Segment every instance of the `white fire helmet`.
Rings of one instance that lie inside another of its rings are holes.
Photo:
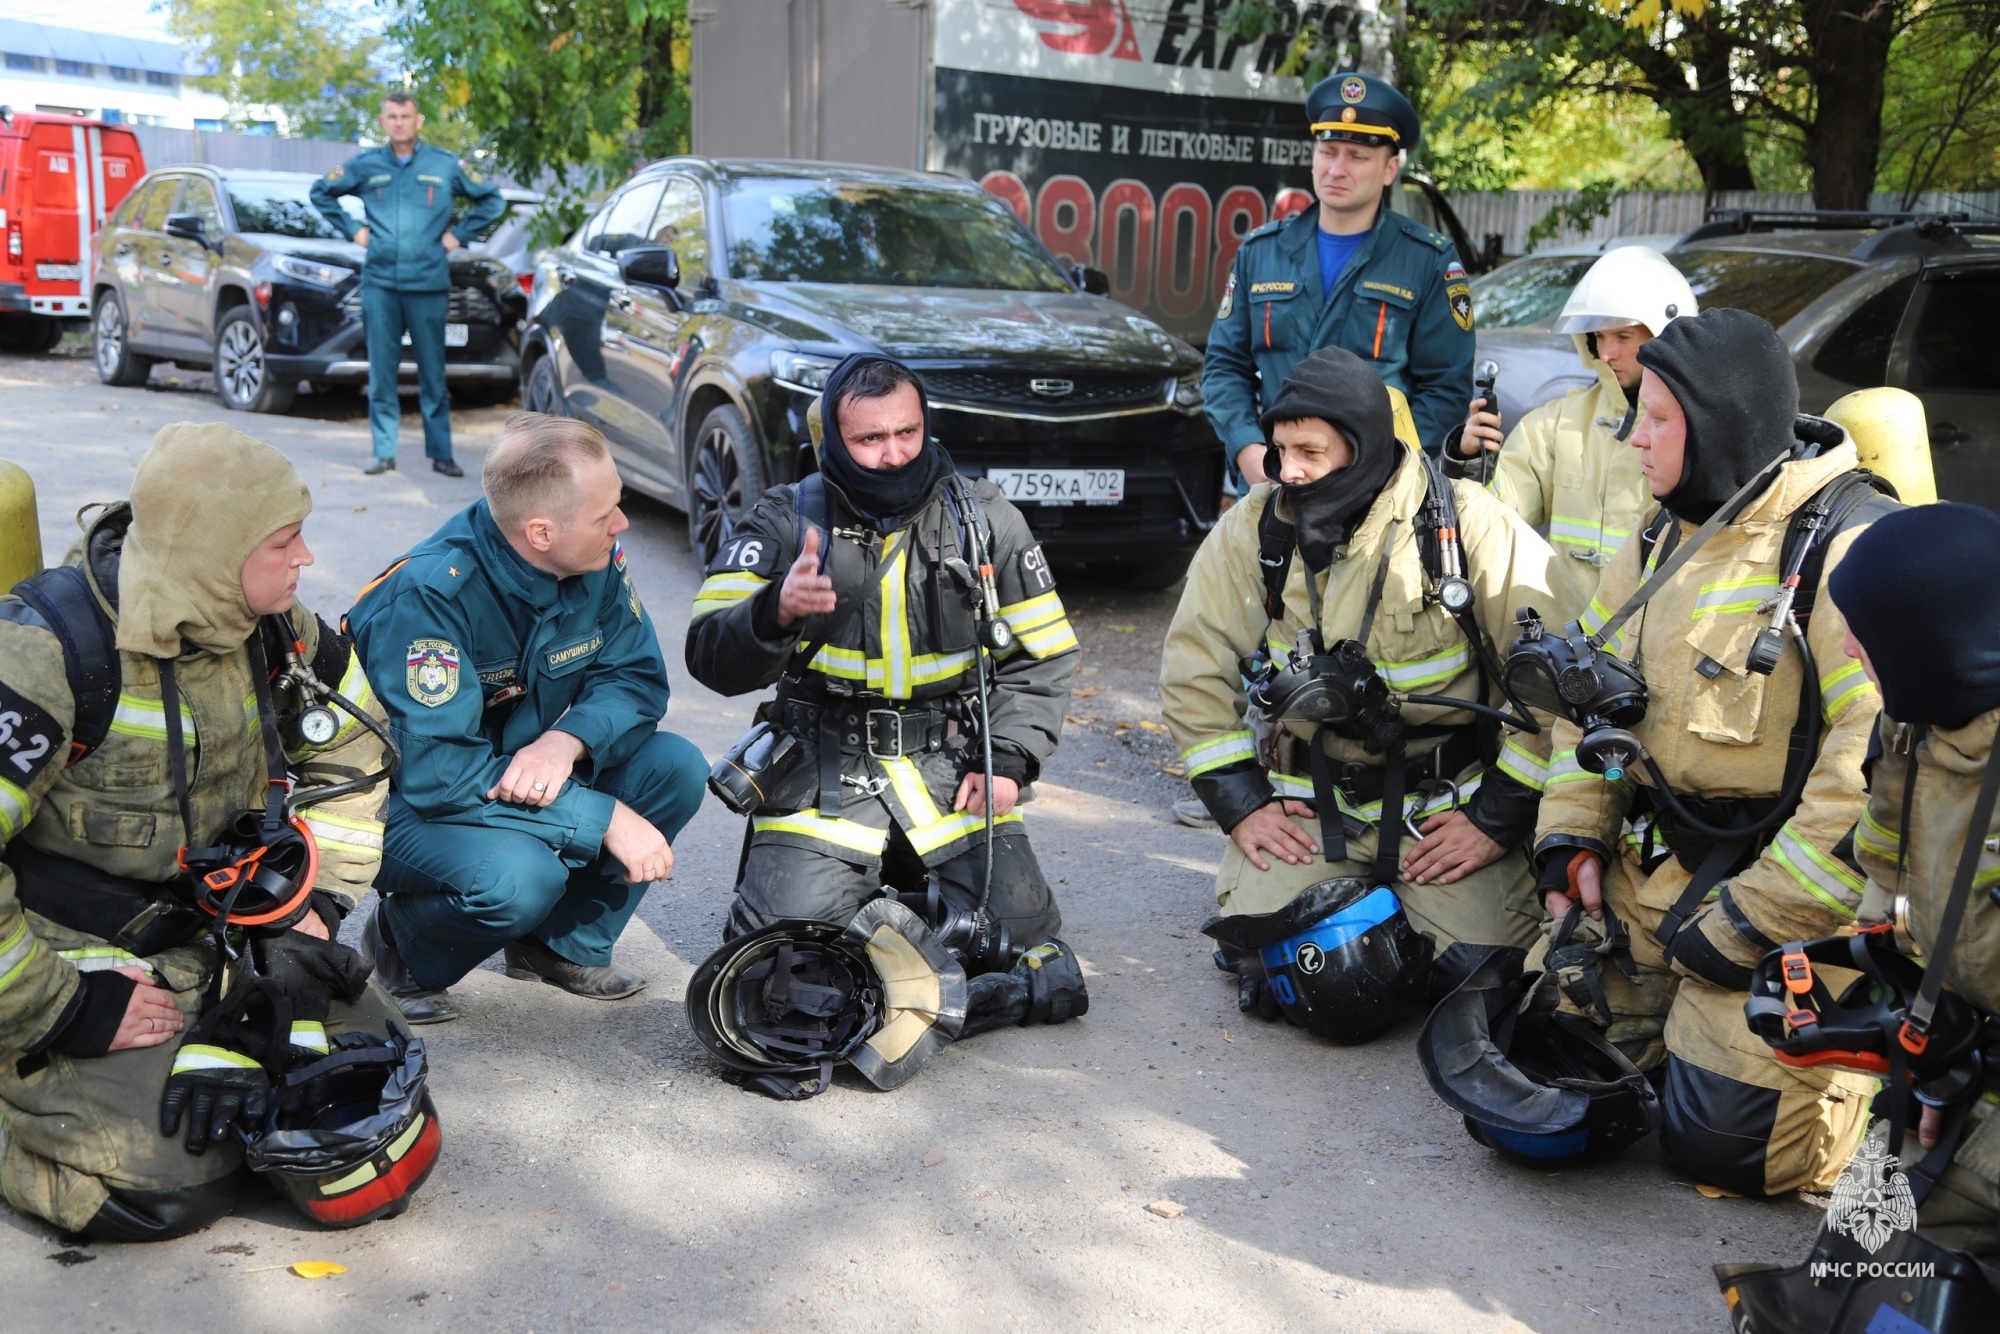
[[[1569,296],[1556,322],[1556,332],[1580,335],[1643,324],[1656,337],[1673,319],[1699,313],[1695,296],[1685,277],[1660,253],[1646,246],[1632,245],[1611,249],[1591,267]]]

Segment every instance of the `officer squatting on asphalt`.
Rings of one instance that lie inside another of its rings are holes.
[[[1904,504],[1928,491],[1924,421],[1862,396],[1804,416],[1790,351],[1766,321],[1734,308],[1704,310],[1662,257],[1634,246],[1600,259],[1560,316],[1597,383],[1506,425],[1470,394],[1471,306],[1450,245],[1378,206],[1418,128],[1401,95],[1367,75],[1337,74],[1308,95],[1320,209],[1253,234],[1238,254],[1208,355],[1207,408],[1247,487],[1196,555],[1162,650],[1161,705],[1197,797],[1226,837],[1207,934],[1245,1012],[1344,1045],[1414,1028],[1415,1066],[1476,1142],[1520,1165],[1580,1171],[1653,1134],[1675,1170],[1742,1196],[1826,1190],[1833,1204],[1804,1262],[1717,1267],[1740,1331],[1990,1330],[2000,1294],[2000,1090],[1988,1062],[2000,1024],[2000,517],[1966,505]],[[495,953],[510,977],[613,1003],[647,986],[613,950],[707,791],[745,822],[726,924],[686,988],[689,1029],[734,1084],[780,1101],[815,1097],[848,1065],[877,1090],[902,1086],[964,1037],[1086,1017],[1090,998],[1022,810],[1058,744],[1082,647],[1024,515],[985,480],[961,478],[934,427],[922,377],[892,357],[857,353],[834,366],[807,417],[816,470],[766,492],[718,547],[687,615],[686,668],[718,693],[759,696],[751,728],[714,762],[668,730],[669,666],[622,549],[621,479],[603,435],[581,420],[517,412],[485,455],[481,497],[365,585],[337,629],[295,601],[312,496],[278,450],[219,425],[162,429],[123,498],[87,510],[76,547],[0,600],[0,1190],[15,1209],[98,1240],[166,1239],[209,1225],[260,1175],[321,1226],[347,1227],[403,1213],[442,1155],[422,1026],[481,1014],[450,989]],[[447,247],[400,213],[373,240],[429,235],[435,255],[395,250],[382,290],[422,293]],[[430,162],[408,125],[383,165],[392,174]],[[337,936],[371,885],[379,892],[356,952]],[[1301,1038],[1299,1059],[1338,1069],[1340,1053]]]

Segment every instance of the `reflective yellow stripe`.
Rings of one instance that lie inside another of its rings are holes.
[[[1549,767],[1536,756],[1521,747],[1513,737],[1506,737],[1496,764],[1498,768],[1524,785],[1538,792],[1545,790],[1549,780]]]
[[[27,792],[22,788],[0,777],[0,842],[10,841],[28,822],[31,810],[31,803]]]
[[[1608,781],[1603,776],[1584,769],[1578,762],[1574,748],[1556,753],[1549,762],[1548,773],[1544,790],[1565,783],[1587,780],[1596,781]],[[1632,787],[1631,781],[1620,779],[1614,785],[1629,793]]]
[[[1772,856],[1801,886],[1844,918],[1853,919],[1864,887],[1864,881],[1852,869],[1823,853],[1793,832],[1788,821],[1779,831],[1771,846]]]
[[[290,1045],[325,1053],[330,1050],[330,1044],[324,1025],[314,1021],[294,1020],[291,1026],[289,1041]]]
[[[58,957],[70,962],[80,972],[105,971],[126,968],[137,968],[152,973],[153,967],[149,961],[117,947],[103,946],[58,951]]]
[[[1019,643],[1030,655],[1038,659],[1048,658],[1081,647],[1071,624],[1065,617],[1040,629],[1019,635]]]
[[[872,829],[864,825],[839,818],[826,818],[808,810],[789,815],[752,818],[753,833],[787,833],[810,838],[878,857],[887,845],[887,831]]]
[[[1352,805],[1336,786],[1335,793],[1336,802],[1341,812],[1370,824],[1380,824],[1383,813],[1383,806],[1380,800],[1357,806]],[[1413,809],[1406,802],[1405,809],[1408,819],[1419,820],[1452,808],[1454,803],[1454,793],[1448,789],[1435,794]],[[1458,785],[1456,799],[1462,807],[1478,789],[1484,774]]]
[[[30,932],[24,916],[4,943],[0,943],[0,991],[4,991],[16,981],[34,957],[40,946],[39,938]]]
[[[999,614],[1018,634],[1061,617],[1066,613],[1057,593],[1053,590],[1022,602],[1004,605],[999,610]]]
[[[1899,854],[1902,840],[1899,834],[1880,824],[1868,810],[1864,809],[1860,823],[1854,831],[1854,840],[1857,847],[1889,860],[1895,860]]]
[[[999,613],[1013,631],[1022,648],[1035,658],[1046,658],[1080,646],[1058,595],[1051,591],[1037,597],[1001,608]]]
[[[384,825],[382,823],[341,816],[328,811],[313,809],[303,814],[303,820],[322,848],[339,850],[362,858],[379,860],[382,855]]]
[[[898,549],[899,532],[889,536],[884,547],[885,568],[881,578],[882,592],[879,632],[882,655],[882,675],[878,688],[891,699],[908,699],[911,693],[912,648],[907,620],[907,549]],[[871,670],[870,685],[878,684]]]
[[[1630,531],[1606,527],[1599,520],[1558,515],[1551,518],[1549,539],[1552,543],[1590,547],[1605,550],[1614,549],[1630,536]]]
[[[166,735],[165,713],[162,701],[121,693],[110,726],[110,732],[164,741]],[[196,743],[195,723],[184,701],[179,709],[185,745]]]
[[[365,1162],[351,1173],[333,1180],[322,1178],[314,1186],[322,1196],[328,1198],[344,1194],[373,1180],[379,1175],[372,1162]]]
[[[1606,608],[1598,597],[1593,596],[1589,604],[1577,621],[1578,627],[1585,636],[1596,636],[1613,615],[1612,609]],[[1618,632],[1605,641],[1605,647],[1613,653],[1622,652],[1624,628],[1622,626]]]
[[[920,825],[932,823],[943,817],[933,800],[920,772],[914,762],[903,756],[876,760],[888,778],[899,800],[912,819]]]
[[[374,701],[374,693],[363,668],[359,651],[351,651],[348,665],[335,691],[354,705],[356,709],[366,712]],[[317,750],[326,751],[339,747],[349,740],[362,725],[356,716],[340,706],[331,705],[340,724],[333,739]]]
[[[760,590],[772,583],[769,578],[746,572],[730,572],[708,576],[697,591],[690,614],[692,620],[755,596]]]
[[[975,653],[967,652],[919,655],[911,661],[910,678],[913,685],[920,686],[954,678],[971,669],[975,661]]]
[[[1456,646],[1417,660],[1402,662],[1377,662],[1376,666],[1391,687],[1401,690],[1417,690],[1423,687],[1448,682],[1464,672],[1471,664],[1471,645],[1462,641]]]
[[[913,848],[920,856],[925,856],[955,841],[984,831],[986,819],[983,814],[964,812],[945,817],[939,821],[905,832]],[[996,817],[994,821],[996,828],[1002,825],[1022,822],[1023,817],[1018,811]]]
[[[867,664],[862,651],[825,645],[815,653],[809,663],[809,667],[826,675],[848,680],[863,681],[868,677]]]
[[[1250,731],[1242,730],[1224,734],[1219,737],[1190,746],[1182,751],[1182,757],[1187,769],[1187,777],[1192,778],[1226,765],[1255,758],[1254,737]]]
[[[1267,777],[1277,795],[1283,798],[1310,801],[1314,799],[1314,789],[1310,780],[1274,771],[1267,770]]]
[[[1692,613],[1694,620],[1710,615],[1755,611],[1768,598],[1776,596],[1781,578],[1773,572],[1736,580],[1721,580],[1701,585]]]
[[[1823,701],[1823,713],[1829,724],[1851,702],[1860,695],[1875,691],[1874,684],[1867,678],[1862,664],[1857,659],[1850,662],[1821,678],[1820,685]]]
[[[244,1069],[257,1068],[260,1063],[246,1055],[223,1048],[200,1044],[188,1044],[179,1049],[170,1073],[176,1075],[194,1070],[239,1068]]]

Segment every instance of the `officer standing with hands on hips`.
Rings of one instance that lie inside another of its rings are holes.
[[[1405,395],[1422,446],[1434,455],[1445,432],[1460,421],[1472,393],[1473,313],[1468,276],[1448,237],[1389,210],[1385,195],[1421,134],[1415,111],[1394,87],[1368,74],[1338,73],[1315,85],[1305,102],[1315,147],[1311,174],[1318,206],[1250,232],[1238,250],[1210,335],[1201,381],[1207,412],[1225,448],[1238,491],[1267,480],[1262,461],[1268,442],[1258,419],[1298,362],[1317,349],[1334,345],[1358,355],[1386,384]]]
[[[426,453],[435,471],[454,478],[464,475],[452,456],[445,360],[446,317],[451,286],[449,256],[463,244],[462,235],[476,237],[498,220],[507,207],[499,189],[447,151],[419,142],[424,120],[412,95],[395,90],[382,99],[379,120],[387,142],[357,155],[313,184],[310,198],[328,224],[366,250],[362,279],[362,307],[370,366],[369,395],[374,462],[363,471],[372,476],[394,470],[400,417],[398,382],[406,331],[416,366]],[[361,199],[366,223],[358,227],[337,201],[348,194]],[[450,225],[454,199],[467,198],[472,210],[455,228]]]

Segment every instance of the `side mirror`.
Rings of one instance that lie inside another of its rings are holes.
[[[676,253],[670,246],[632,246],[620,252],[617,258],[620,275],[627,283],[669,290],[677,289],[680,281],[680,269]]]
[[[1104,271],[1084,265],[1074,265],[1071,270],[1072,281],[1086,293],[1093,295],[1108,295],[1110,290],[1109,277]]]
[[[207,244],[204,222],[200,215],[191,213],[169,214],[164,221],[165,234],[179,238]]]

